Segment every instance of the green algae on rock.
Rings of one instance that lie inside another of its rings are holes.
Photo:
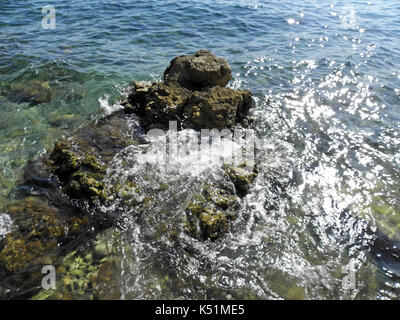
[[[131,212],[141,221],[153,225],[159,238],[169,231],[171,240],[179,238],[181,229],[196,239],[216,241],[229,231],[230,223],[236,219],[241,197],[247,193],[256,173],[246,173],[243,168],[226,167],[220,170],[222,182],[218,183],[204,181],[200,185],[200,192],[192,196],[191,192],[175,199],[177,195],[165,182],[149,172],[135,172],[138,176],[110,179],[108,175],[117,155],[133,152],[135,147],[147,148],[148,142],[141,137],[143,133],[137,126],[138,116],[145,131],[154,128],[165,128],[168,121],[177,120],[181,124],[178,128],[226,128],[233,129],[245,119],[252,104],[251,92],[224,88],[231,75],[223,60],[202,52],[183,60],[200,59],[202,64],[213,61],[203,75],[197,75],[201,81],[187,83],[188,75],[199,74],[194,68],[196,64],[189,63],[186,77],[176,78],[176,67],[172,66],[167,73],[164,83],[147,84],[135,82],[131,92],[123,103],[125,108],[123,112],[116,112],[85,127],[81,128],[70,137],[61,139],[55,143],[54,149],[39,160],[29,164],[22,180],[13,191],[18,198],[24,199],[6,210],[14,220],[16,228],[1,241],[0,276],[12,275],[13,283],[6,282],[5,286],[18,295],[20,291],[15,287],[31,290],[32,295],[37,292],[41,274],[38,268],[41,264],[56,264],[61,272],[60,289],[56,292],[41,291],[35,298],[39,299],[46,298],[64,299],[73,298],[108,298],[106,281],[113,277],[113,262],[107,260],[113,249],[101,242],[96,242],[92,252],[82,251],[76,252],[77,248],[88,242],[89,237],[112,225],[119,212],[104,212],[99,208],[118,203]],[[171,209],[176,207],[179,212],[178,225],[167,226],[162,215],[171,215]],[[168,199],[168,205],[158,210],[156,215],[144,216],[154,209],[156,200],[161,198]],[[131,164],[117,157],[117,169]],[[30,280],[15,276],[17,272],[28,276]],[[185,196],[190,196],[191,200],[187,204]],[[186,221],[186,228],[182,227],[182,220]],[[35,273],[29,273],[35,265]],[[117,289],[114,297],[118,297]]]
[[[107,193],[108,189],[103,182],[108,163],[116,153],[131,144],[137,143],[129,133],[130,130],[127,116],[121,115],[114,115],[104,119],[100,120],[97,124],[89,126],[80,130],[72,137],[62,139],[57,142],[53,151],[50,155],[51,165],[53,171],[63,184],[65,193],[74,199],[104,202],[107,198]]]
[[[235,167],[231,165],[226,164],[222,167],[228,175],[231,180],[234,184],[237,192],[240,196],[242,196],[246,195],[249,191],[251,183],[253,182],[257,175],[257,172],[255,168],[252,172],[247,172],[249,171],[245,169],[245,164],[242,166]]]
[[[157,126],[164,125],[168,128],[168,121],[172,121],[178,119],[182,114],[184,105],[189,95],[189,91],[173,83],[169,84],[161,83],[145,84],[138,82],[133,82],[133,90],[125,104],[125,109],[127,113],[134,113],[143,117],[143,126],[147,128]]]
[[[234,221],[236,218],[236,212],[239,206],[239,200],[232,189],[220,187],[212,184],[206,183],[199,194],[195,195],[186,210],[186,229],[189,234],[195,238],[215,241],[223,236],[229,230],[229,221]]]
[[[257,171],[247,172],[244,167],[236,167],[232,165],[226,164],[222,168],[226,180],[215,184],[206,182],[203,187],[200,193],[194,196],[192,200],[189,204],[186,210],[186,230],[192,236],[199,239],[208,239],[214,241],[220,239],[229,229],[230,222],[235,221],[237,217],[237,212],[240,206],[240,198],[245,196],[249,191],[251,184],[257,176]],[[229,185],[229,181],[233,183],[234,189]]]
[[[91,253],[84,255],[76,251],[74,251],[65,256],[57,270],[59,281],[57,281],[55,290],[50,289],[42,290],[31,299],[34,300],[70,300],[83,299],[87,300],[100,299],[119,299],[121,295],[117,287],[112,285],[112,279],[115,275],[116,271],[116,266],[115,261],[110,257],[106,257],[101,260],[96,260]]]
[[[166,83],[174,82],[188,89],[193,90],[201,89],[214,86],[218,86],[225,87],[231,78],[231,69],[229,64],[226,59],[218,57],[209,51],[207,50],[199,50],[193,55],[184,55],[174,58],[171,62],[169,67],[164,71],[164,79]]]
[[[70,216],[61,214],[58,209],[37,198],[29,197],[7,208],[7,213],[14,219],[17,229],[7,235],[4,241],[4,245],[0,254],[0,265],[8,272],[13,272],[20,271],[27,267],[29,264],[41,262],[39,258],[50,250],[56,248],[59,243],[78,234],[87,225],[88,220],[83,217]]]
[[[94,299],[105,299],[109,300],[120,299],[121,295],[120,289],[117,285],[118,273],[118,258],[112,248],[113,241],[118,241],[118,233],[114,230],[108,229],[101,232],[91,241],[91,245],[71,252],[66,255],[58,262],[56,271],[57,275],[56,289],[50,289],[42,290],[31,298],[34,300],[60,300],[83,299],[93,300]],[[98,248],[105,246],[104,250]]]
[[[19,84],[11,85],[12,95],[12,101],[21,102],[25,102],[30,103],[30,106],[34,106],[38,104],[50,102],[52,97],[51,88],[48,82],[41,82],[37,80],[32,80],[24,84]]]
[[[249,110],[253,107],[252,95],[250,91],[244,90],[235,90],[225,87],[231,78],[231,68],[225,59],[217,57],[207,50],[201,50],[193,55],[182,56],[172,60],[170,65],[165,72],[164,83],[157,82],[153,83],[133,82],[129,95],[121,102],[126,113],[134,113],[141,117],[141,125],[148,130],[154,128],[165,128],[169,121],[177,121],[184,127],[198,129],[222,129],[227,128],[232,129],[238,125],[247,123]]]

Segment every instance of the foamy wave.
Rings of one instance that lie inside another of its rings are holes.
[[[105,114],[108,115],[112,114],[112,113],[117,111],[123,109],[123,106],[118,103],[115,103],[111,105],[109,102],[109,95],[105,95],[104,97],[100,97],[98,100],[101,108],[103,109]]]
[[[0,238],[4,236],[12,231],[12,227],[13,225],[11,217],[7,214],[0,214]]]

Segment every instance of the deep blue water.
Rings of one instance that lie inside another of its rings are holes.
[[[336,201],[363,221],[368,221],[393,239],[400,239],[400,4],[395,0],[365,1],[223,1],[151,0],[139,1],[17,1],[0,1],[0,201],[4,204],[13,196],[9,193],[28,159],[39,155],[53,144],[56,139],[103,115],[119,96],[123,87],[133,80],[158,80],[173,57],[206,48],[228,59],[234,72],[230,86],[253,90],[258,103],[255,113],[259,133],[264,136],[272,136],[290,145],[296,152],[296,161],[304,181],[294,190],[292,203],[275,220],[285,226],[275,239],[279,249],[264,254],[275,259],[269,264],[259,264],[262,271],[268,266],[280,271],[267,273],[262,279],[268,284],[272,297],[280,297],[278,284],[287,272],[298,275],[297,285],[314,288],[307,292],[307,297],[343,298],[342,294],[318,286],[336,277],[327,271],[321,275],[316,271],[334,261],[338,266],[352,259],[367,283],[374,279],[359,296],[365,298],[399,298],[398,282],[385,272],[378,260],[372,260],[360,249],[355,253],[351,251],[352,239],[358,235],[359,226],[351,220],[335,219],[339,215],[325,202]],[[15,101],[15,87],[24,86],[32,80],[38,80],[52,89],[52,100],[32,106],[28,101]],[[42,28],[42,8],[52,4],[56,10],[56,26],[54,30]],[[292,265],[307,261],[314,268],[288,272],[290,260],[292,256]],[[291,212],[299,212],[294,223]],[[308,260],[307,250],[313,258]]]

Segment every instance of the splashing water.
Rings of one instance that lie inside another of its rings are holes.
[[[254,111],[256,134],[264,142],[257,152],[257,161],[263,166],[249,193],[240,203],[239,216],[226,238],[216,243],[202,242],[175,231],[183,228],[182,215],[185,205],[205,181],[221,181],[220,165],[209,166],[209,161],[199,162],[196,152],[187,154],[170,167],[159,165],[146,152],[150,143],[130,147],[116,156],[107,176],[108,182],[125,181],[154,194],[146,207],[133,205],[145,201],[128,189],[131,203],[115,200],[113,204],[101,209],[110,214],[122,214],[115,242],[121,261],[120,285],[124,298],[267,298],[398,299],[400,266],[392,251],[400,237],[400,129],[399,20],[400,8],[397,1],[304,1],[297,3],[290,1],[148,1],[79,2],[59,1],[55,10],[64,17],[57,21],[57,29],[51,33],[40,28],[41,19],[31,14],[43,4],[37,2],[4,4],[5,14],[0,15],[0,193],[2,206],[9,202],[9,193],[29,158],[39,155],[59,137],[119,107],[113,103],[130,80],[159,80],[172,57],[206,47],[229,60],[234,74],[230,87],[251,89],[258,103]],[[16,102],[9,97],[13,87],[38,79],[52,88],[52,101],[33,106],[26,102]],[[342,288],[343,266],[356,271],[356,287],[349,291]],[[225,152],[216,146],[213,153],[203,155],[223,157]],[[7,230],[8,220],[1,215],[0,230]],[[186,131],[189,136],[195,141],[194,132]],[[391,240],[382,240],[380,232]]]

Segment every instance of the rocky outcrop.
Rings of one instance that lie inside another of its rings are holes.
[[[183,109],[191,93],[186,89],[173,83],[167,84],[158,82],[151,84],[140,82],[134,82],[133,85],[132,91],[124,103],[126,113],[134,113],[140,116],[144,127],[148,129],[159,127],[167,127],[169,121],[177,120],[182,118]]]
[[[179,204],[181,217],[185,223],[182,231],[199,240],[216,241],[229,231],[231,222],[236,219],[241,197],[246,195],[257,172],[246,172],[243,168],[230,165],[221,168],[221,182],[203,182],[197,192],[189,190],[189,194],[175,200],[176,190],[171,191],[168,185],[158,180],[151,181],[151,174],[141,172],[142,177],[125,179],[106,179],[116,155],[131,147],[146,148],[147,141],[142,138],[143,131],[137,124],[138,119],[145,130],[167,127],[169,121],[175,120],[179,122],[178,128],[211,129],[233,129],[248,123],[248,112],[252,105],[251,92],[244,90],[235,90],[224,87],[231,78],[231,70],[226,60],[218,57],[207,51],[201,50],[194,54],[175,58],[165,73],[164,82],[147,83],[134,82],[126,99],[122,102],[124,109],[78,130],[73,136],[57,141],[52,151],[27,166],[24,177],[13,191],[16,203],[5,208],[5,212],[11,216],[16,227],[0,241],[0,297],[19,298],[36,294],[42,277],[40,266],[47,264],[57,265],[62,278],[59,291],[51,293],[42,291],[36,298],[55,298],[66,299],[77,296],[95,298],[107,297],[107,283],[112,277],[112,262],[104,260],[110,253],[108,245],[97,243],[82,253],[75,250],[80,244],[92,241],[95,234],[113,225],[118,216],[118,212],[106,212],[99,209],[119,201],[139,217],[153,210],[158,198],[166,198]],[[41,92],[37,99],[32,96],[28,100],[39,102],[47,100],[46,85],[32,84],[32,88]],[[175,239],[180,231],[174,225],[172,234]],[[169,228],[157,227],[162,233]],[[122,160],[118,165],[129,165]]]
[[[139,143],[129,133],[130,129],[128,120],[126,115],[121,114],[116,114],[80,130],[72,137],[59,140],[56,144],[49,158],[52,172],[56,175],[62,184],[64,192],[69,196],[74,199],[86,200],[90,202],[105,202],[110,190],[102,183],[107,169],[107,165],[114,155],[129,145]]]
[[[231,78],[231,68],[225,59],[217,57],[207,50],[201,50],[193,55],[186,55],[173,59],[164,74],[164,82],[148,83],[134,82],[129,95],[121,104],[125,107],[125,113],[134,113],[141,117],[141,125],[148,130],[155,128],[165,128],[169,121],[178,121],[181,127],[185,128],[204,129],[222,129],[227,128],[231,129],[238,125],[247,126],[248,113],[253,104],[251,92],[246,90],[235,90],[225,87]]]
[[[241,126],[248,127],[252,120],[247,116],[253,104],[252,93],[246,90],[235,90],[225,87],[231,78],[231,69],[227,61],[206,50],[201,50],[192,55],[183,55],[172,60],[169,67],[164,71],[164,82],[147,83],[141,82],[133,82],[130,93],[122,103],[126,114],[134,113],[140,117],[142,126],[147,130],[158,128],[167,129],[169,121],[178,121],[178,128],[209,129],[233,129]],[[186,230],[194,237],[201,239],[218,240],[229,228],[229,222],[235,220],[235,212],[238,206],[238,198],[246,195],[255,176],[256,172],[246,173],[243,168],[225,167],[228,180],[234,185],[234,189],[218,186],[204,186],[203,191],[194,198],[186,210]]]
[[[3,209],[12,218],[15,228],[0,241],[0,298],[20,298],[34,294],[39,289],[42,277],[41,268],[45,264],[59,265],[63,254],[87,241],[99,231],[111,226],[115,219],[97,209],[99,205],[107,201],[107,196],[118,193],[112,187],[106,186],[103,181],[108,163],[120,151],[127,146],[138,143],[131,131],[129,117],[121,113],[110,116],[77,131],[73,136],[59,140],[55,145],[54,150],[39,160],[31,162],[26,168],[24,176],[13,192],[19,200]],[[8,288],[4,293],[1,288]]]
[[[183,118],[196,129],[214,129],[234,128],[236,124],[245,118],[252,104],[251,95],[250,91],[240,90],[233,90],[229,88],[213,87],[204,91],[194,91],[185,105],[183,113]]]
[[[164,79],[166,83],[176,83],[190,90],[201,90],[205,88],[216,86],[226,87],[231,78],[231,69],[226,59],[218,57],[209,51],[207,50],[199,50],[193,55],[182,55],[172,60],[169,67],[164,71]]]

